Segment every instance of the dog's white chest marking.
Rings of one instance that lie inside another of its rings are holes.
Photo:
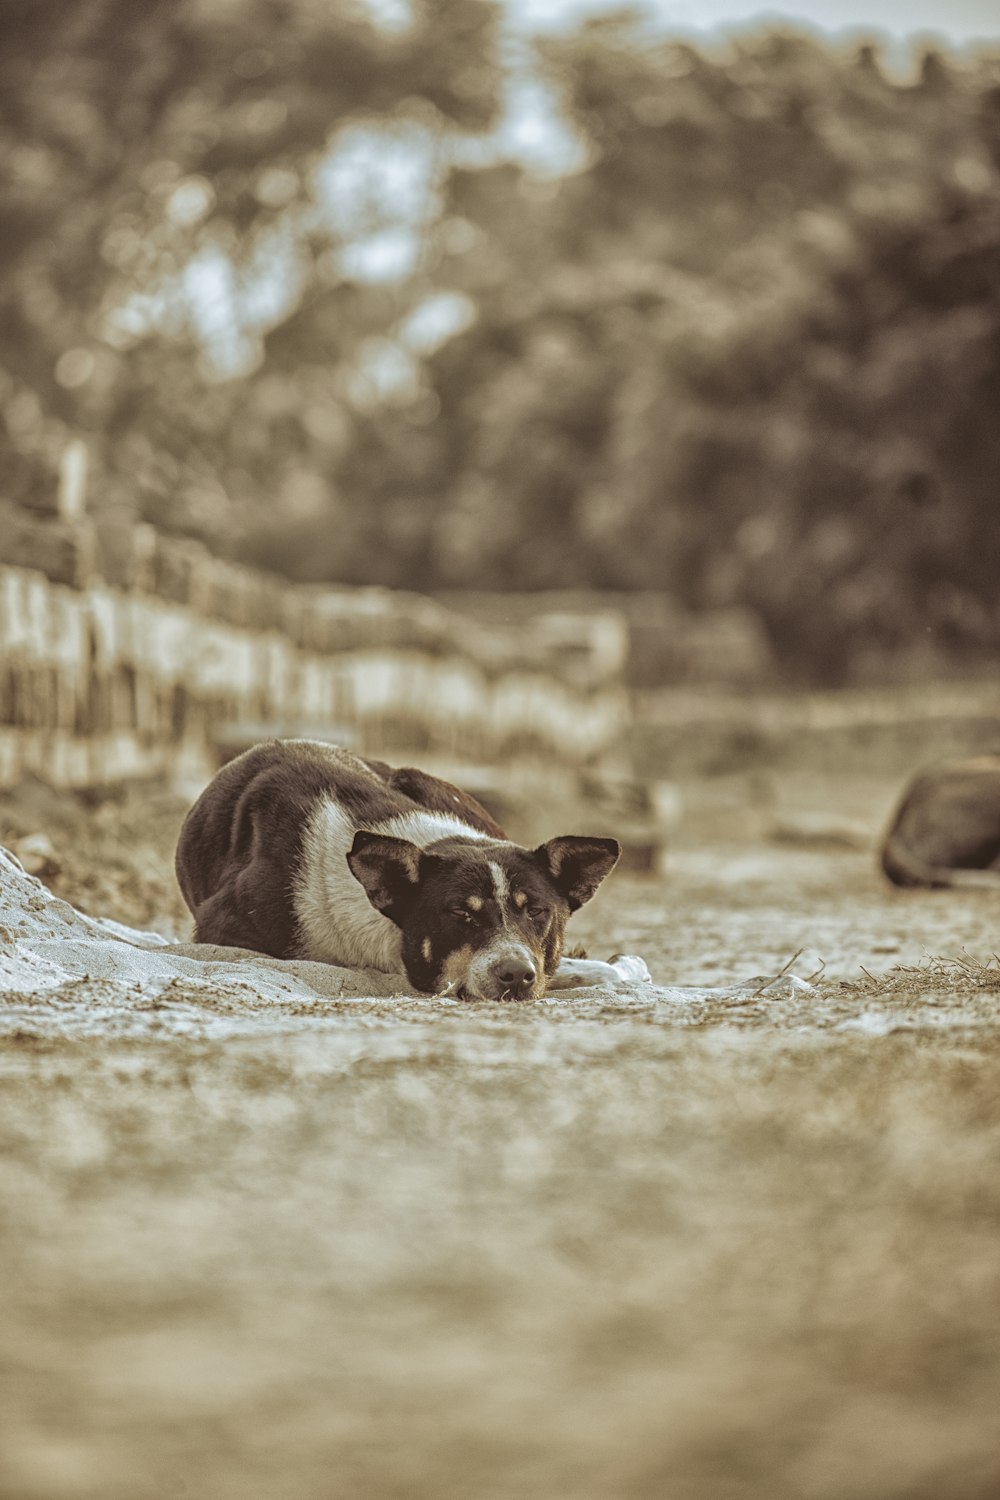
[[[312,960],[405,975],[402,957],[402,934],[398,926],[372,906],[364,889],[351,872],[346,859],[358,825],[333,797],[320,799],[304,836],[302,862],[294,884],[293,901],[296,918]],[[422,848],[449,835],[487,838],[457,818],[445,814],[413,812],[365,825],[370,831],[408,840]]]
[[[302,862],[295,884],[293,903],[297,920],[312,960],[391,972],[402,971],[402,934],[399,928],[370,904],[367,895],[350,870],[346,856],[354,840],[355,824],[335,801],[326,798],[319,803],[304,836]]]

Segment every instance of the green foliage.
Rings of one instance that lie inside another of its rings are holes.
[[[495,118],[500,84],[495,8],[484,0],[425,0],[408,26],[386,35],[349,7],[302,0],[165,0],[136,7],[119,0],[0,0],[0,186],[9,209],[0,249],[0,396],[14,442],[5,487],[31,504],[69,436],[83,431],[95,456],[97,499],[300,579],[524,589],[558,586],[665,589],[692,607],[743,604],[758,610],[791,668],[832,679],[924,637],[956,652],[995,651],[1000,639],[991,546],[1000,443],[1000,59],[927,56],[915,81],[888,78],[870,46],[850,56],[793,34],[754,34],[714,53],[650,39],[628,14],[596,20],[540,46],[537,60],[583,146],[582,169],[544,180],[508,162],[471,169],[455,143]],[[437,347],[413,335],[413,312],[444,291],[470,310],[460,331]],[[359,244],[391,249],[399,233],[417,245],[399,274],[376,277],[353,255]],[[360,129],[368,142],[353,175],[329,164],[347,162]]]

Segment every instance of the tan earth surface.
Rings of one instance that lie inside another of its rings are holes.
[[[658,982],[712,987],[762,976],[737,997],[644,1003],[629,995],[511,1007],[381,999],[256,1022],[238,992],[217,997],[230,1030],[194,1023],[187,1035],[151,1011],[143,1034],[83,1033],[68,1020],[99,995],[82,981],[60,1029],[57,996],[37,1025],[22,1017],[0,1047],[1,1495],[12,1500],[367,1500],[793,1500],[991,1500],[1000,1493],[1000,976],[1000,897],[892,891],[876,872],[871,845],[898,789],[897,778],[791,773],[762,797],[759,777],[695,779],[661,879],[616,877],[574,924],[593,953],[641,952]],[[184,936],[169,860],[182,805],[164,794],[88,809],[38,788],[0,805],[0,841],[27,848],[54,891],[93,914]],[[823,968],[811,991],[762,988],[801,949],[797,973]]]

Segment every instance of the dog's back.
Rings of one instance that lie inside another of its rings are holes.
[[[896,810],[882,846],[881,861],[885,874],[897,885],[923,887],[1000,888],[1000,756],[986,756],[950,761],[919,773],[908,786]]]

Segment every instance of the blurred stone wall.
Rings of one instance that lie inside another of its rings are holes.
[[[271,733],[306,733],[344,739],[375,753],[406,749],[466,761],[495,764],[523,754],[573,768],[592,764],[621,741],[629,721],[623,679],[628,631],[610,614],[544,617],[503,625],[478,623],[420,595],[377,589],[308,588],[217,559],[198,543],[161,535],[149,527],[103,527],[89,519],[32,518],[13,510],[0,513],[0,783],[10,783],[28,771],[60,784],[87,786],[167,773],[203,774],[240,743]]]
[[[599,617],[584,648],[588,654],[602,651],[623,672],[628,686],[637,690],[656,689],[672,683],[735,688],[763,688],[779,679],[779,667],[759,614],[749,608],[723,607],[695,611],[684,608],[667,590],[622,591],[566,589],[522,594],[448,590],[437,595],[447,604],[485,624],[508,623],[513,619],[536,620],[539,633],[552,637],[561,631],[571,637],[581,616]]]

